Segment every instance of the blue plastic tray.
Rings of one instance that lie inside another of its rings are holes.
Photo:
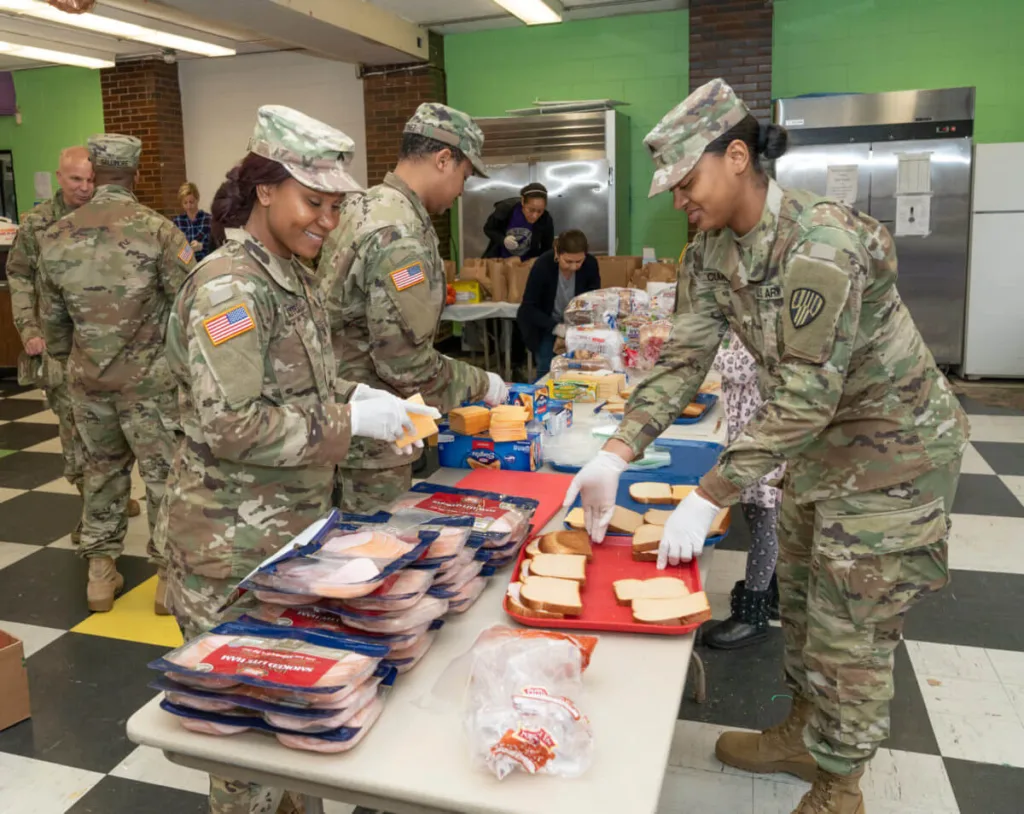
[[[693,399],[693,403],[704,405],[704,409],[702,413],[695,417],[685,417],[681,416],[675,420],[674,424],[687,425],[697,423],[701,421],[707,414],[718,400],[718,395],[710,393],[698,393],[696,397]]]
[[[659,438],[654,442],[656,446],[668,448],[671,455],[671,462],[668,466],[646,470],[628,470],[627,474],[631,477],[643,476],[639,479],[646,481],[663,481],[673,483],[694,483],[696,480],[672,480],[676,477],[694,475],[698,478],[715,466],[723,447],[718,443],[689,440]],[[573,474],[579,471],[580,467],[547,463],[553,470],[564,473]]]

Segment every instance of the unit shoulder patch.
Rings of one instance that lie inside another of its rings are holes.
[[[812,323],[822,311],[825,304],[825,299],[820,293],[811,288],[801,287],[792,291],[789,304],[790,317],[794,328],[802,328]]]

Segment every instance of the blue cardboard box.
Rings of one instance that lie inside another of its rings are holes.
[[[538,384],[508,384],[508,391],[507,404],[524,406],[531,410],[531,418],[541,419],[547,411],[548,397],[548,390],[546,385]]]
[[[438,446],[439,466],[455,468],[504,470],[509,471],[536,471],[542,464],[541,432],[529,432],[526,441],[516,441],[496,442],[486,435],[468,436],[452,432],[447,422],[439,425]]]

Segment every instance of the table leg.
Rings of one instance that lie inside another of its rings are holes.
[[[303,794],[301,799],[304,807],[304,814],[324,814],[324,809],[323,798],[315,797],[309,795]]]
[[[512,381],[511,347],[513,323],[508,319],[501,319],[502,331],[502,340],[504,348],[505,358],[505,381],[509,382]]]
[[[484,370],[490,371],[489,337],[488,322],[486,319],[481,321],[482,327],[484,350]]]

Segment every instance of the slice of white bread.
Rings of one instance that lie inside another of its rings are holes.
[[[524,558],[521,564],[520,569],[520,573],[519,577],[520,581],[524,581],[530,574],[530,564],[531,558]]]
[[[572,580],[540,576],[530,576],[520,589],[520,602],[530,610],[564,614],[568,616],[579,616],[583,609],[579,582]]]
[[[632,553],[632,560],[638,562],[657,562],[658,558],[658,549],[656,548],[648,551],[639,551],[634,549]]]
[[[678,504],[697,488],[695,485],[674,485],[671,487],[672,493],[672,502]]]
[[[514,614],[528,618],[551,619],[565,619],[565,614],[541,610],[534,610],[523,605],[521,601],[521,582],[514,582],[509,585],[507,592],[507,602],[509,611]]]
[[[628,534],[633,534],[638,528],[643,525],[643,517],[638,513],[620,506],[616,506],[611,520],[608,527],[610,532]]]
[[[671,505],[676,502],[673,497],[673,487],[666,483],[652,482],[639,482],[629,485],[629,496],[638,503],[647,504],[660,504]]]
[[[576,554],[585,556],[588,562],[593,558],[593,552],[589,537],[585,531],[556,531],[544,535],[536,541],[538,545],[536,553],[559,554]]]
[[[539,547],[541,538],[536,538],[527,545],[525,552],[525,556],[528,558],[532,557],[541,552]]]
[[[683,581],[674,577],[657,577],[648,580],[630,579],[618,580],[613,583],[613,588],[618,604],[627,605],[638,599],[677,599],[689,595],[690,591]]]
[[[582,555],[568,554],[551,554],[541,553],[530,559],[530,576],[552,577],[572,580],[585,585],[586,575],[586,557]]]
[[[706,594],[701,592],[678,598],[666,599],[653,599],[641,598],[633,601],[632,608],[634,621],[648,624],[671,625],[686,625],[700,623],[711,619],[711,609]]]
[[[583,507],[575,507],[568,512],[565,517],[565,521],[573,530],[581,530],[585,529],[585,517]]]
[[[669,509],[650,509],[644,514],[643,518],[645,524],[660,526],[664,526],[673,510]]]
[[[634,553],[640,552],[657,551],[664,531],[664,527],[655,525],[645,525],[640,526],[633,534],[632,544]]]

